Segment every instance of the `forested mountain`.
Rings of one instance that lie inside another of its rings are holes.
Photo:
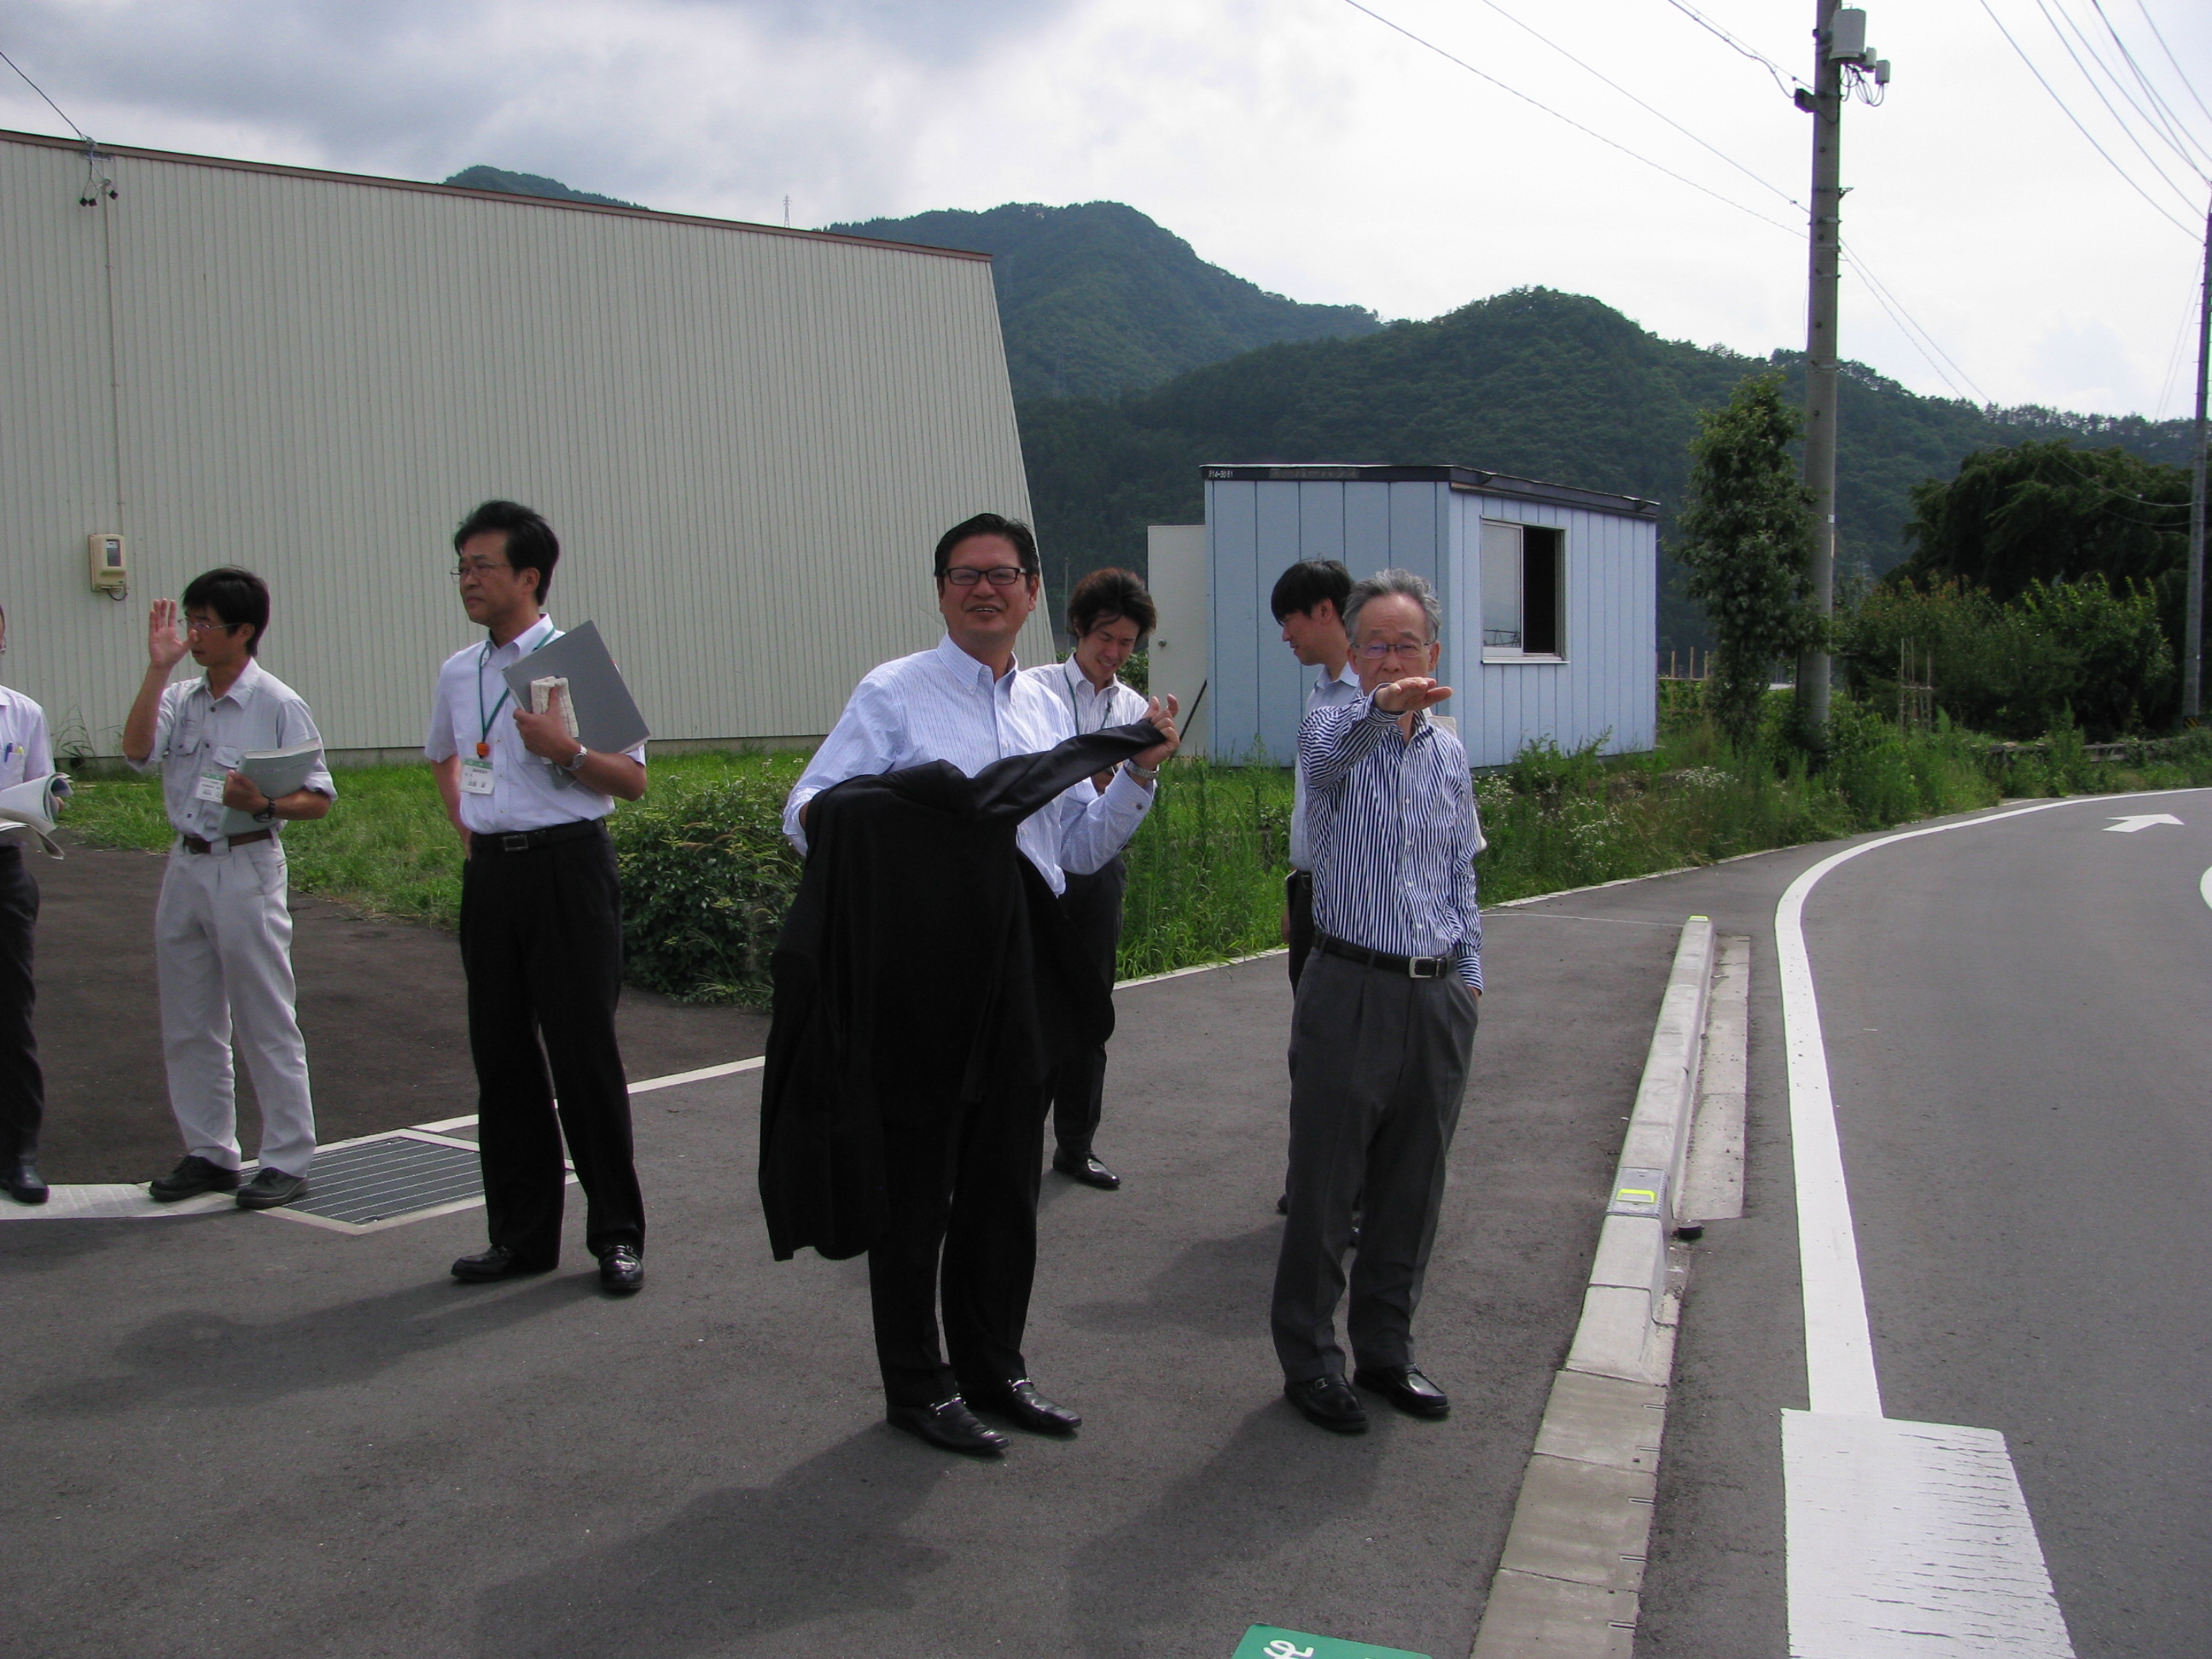
[[[463,170],[441,181],[453,186],[606,205],[635,207],[639,204],[571,187],[557,180],[540,175],[511,172],[478,163]]]
[[[1201,466],[1208,463],[1452,463],[1660,500],[1667,509],[1662,545],[1680,500],[1698,410],[1720,405],[1743,376],[1779,366],[1794,399],[1802,399],[1802,356],[1778,351],[1767,361],[1659,338],[1594,298],[1533,288],[1492,297],[1430,321],[1395,323],[1364,338],[1271,346],[1187,374],[1152,391],[1111,398],[1034,398],[1019,407],[1033,509],[1056,593],[1072,574],[1109,562],[1142,568],[1146,523],[1195,522],[1202,516]],[[1901,560],[1912,484],[1954,475],[1964,456],[1984,446],[2062,436],[2179,463],[2187,454],[2187,423],[2072,415],[2035,408],[1999,411],[1917,395],[1861,365],[1847,363],[1839,401],[1839,568],[1877,575]],[[1671,570],[1661,620],[1662,648],[1704,641],[1696,610],[1674,596]]]
[[[1200,259],[1188,244],[1133,208],[1109,201],[1060,207],[1012,203],[984,211],[945,210],[824,227],[842,233],[991,253],[1012,388],[1018,400],[1054,396],[1103,397],[1156,386],[1176,374],[1268,344],[1370,335],[1381,326],[1373,313],[1360,307],[1304,304],[1282,297]]]

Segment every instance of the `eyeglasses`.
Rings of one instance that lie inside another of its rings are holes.
[[[942,573],[941,580],[956,586],[971,586],[986,579],[995,587],[1010,587],[1030,574],[1019,566],[999,566],[986,569],[971,567],[951,568]]]
[[[1432,641],[1390,643],[1373,642],[1363,644],[1358,647],[1358,653],[1370,662],[1381,661],[1396,654],[1417,659],[1428,650]]]
[[[497,570],[508,570],[514,568],[508,563],[479,560],[476,561],[462,561],[454,567],[453,573],[456,579],[463,579],[472,574],[481,574]]]
[[[243,624],[233,624],[213,619],[187,617],[185,623],[188,635],[204,635],[213,633],[228,633]]]

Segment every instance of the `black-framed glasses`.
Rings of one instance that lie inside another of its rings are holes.
[[[1031,573],[1018,566],[999,566],[986,569],[971,567],[951,568],[943,573],[941,580],[956,586],[972,586],[987,579],[994,586],[1010,587]]]

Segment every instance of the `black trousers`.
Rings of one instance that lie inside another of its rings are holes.
[[[889,1217],[885,1231],[867,1254],[877,1352],[890,1405],[933,1405],[957,1390],[1004,1382],[1029,1374],[1021,1347],[1036,1266],[1036,1224],[1047,1091],[1039,1085],[994,1095],[980,1103],[953,1103],[897,1115],[884,1127]],[[941,1298],[944,1346],[939,1346]]]
[[[1096,964],[1109,987],[1115,980],[1127,875],[1125,861],[1118,855],[1097,872],[1089,875],[1067,874],[1062,907],[1085,956]],[[1102,1115],[1106,1052],[1102,1043],[1068,1055],[1056,1071],[1052,1085],[1054,1127],[1060,1157],[1076,1163],[1091,1156],[1093,1139]]]
[[[0,845],[0,1160],[10,1161],[37,1151],[44,1114],[43,1079],[32,1021],[34,1004],[33,935],[40,907],[40,890],[26,864],[20,846]]]
[[[617,1244],[643,1246],[643,1206],[634,1166],[629,1096],[614,1026],[622,969],[621,905],[613,850],[603,829],[592,836],[518,853],[478,851],[465,864],[460,928],[472,1054],[479,1086],[479,1135],[490,1242],[531,1262],[558,1260],[564,1196],[563,1138],[586,1200],[586,1246],[595,1256]]]
[[[1312,878],[1310,872],[1291,869],[1286,878],[1288,973],[1294,992],[1299,983],[1305,964],[1313,947],[1316,929],[1313,918]]]

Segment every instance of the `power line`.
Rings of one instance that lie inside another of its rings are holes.
[[[1793,87],[1804,85],[1793,76],[1788,76],[1768,58],[1744,43],[1681,0],[1668,0],[1668,3],[1721,40],[1736,52],[1759,64],[1767,70],[1784,96],[1794,98]]]
[[[5,62],[64,121],[79,138],[89,144],[92,141],[89,135],[78,126],[25,71],[3,52],[0,52],[0,62]]]
[[[1869,287],[1881,307],[1893,317],[1906,337],[1954,394],[1965,398],[1957,381],[1961,381],[1979,402],[1986,405],[1991,401],[1959,364],[1937,343],[1933,334],[1919,323],[1852,247],[1841,245],[1851,269]],[[1946,363],[1959,378],[1955,382],[1943,367]]]
[[[2198,157],[2209,154],[2149,78],[2104,8],[2102,0],[2091,0],[2092,5],[2133,77],[2152,105],[2154,122],[2188,165],[2203,175],[2202,165],[2188,152],[2193,149]]]
[[[2034,0],[2035,4],[2051,27],[2062,47],[2123,134],[2135,147],[2160,180],[2186,204],[2191,199],[2188,194],[2166,174],[2162,166],[2137,136],[2133,127],[2116,108],[2067,39],[2046,0]],[[2067,20],[2079,35],[2079,27],[2069,14]],[[2183,161],[2195,170],[2195,163],[2185,155]],[[2106,67],[2092,51],[2091,55],[2100,69]],[[2083,47],[2087,50],[2088,43],[2083,36]],[[2126,96],[2124,88],[2120,88],[2123,97]],[[2130,108],[2136,108],[2130,100]]]
[[[2197,233],[2155,201],[2125,168],[2121,166],[2080,120],[2009,31],[1987,0],[1978,0],[1984,10],[2037,81],[2087,142],[2153,210],[2195,243],[2198,240]]]
[[[1504,81],[1480,70],[1355,0],[1345,0],[1346,3],[1429,51],[1559,121],[1689,187],[1794,237],[1800,234],[1796,228],[1783,224],[1763,213],[1698,183],[1563,114]]]
[[[1805,204],[1625,88],[1510,12],[1494,0],[1481,0],[1482,3],[1626,98],[1790,204],[1802,210]]]
[[[2136,0],[2137,8],[2184,88],[2202,112],[2212,120],[2212,108],[2208,108],[2166,40],[2148,9],[2145,0]]]

